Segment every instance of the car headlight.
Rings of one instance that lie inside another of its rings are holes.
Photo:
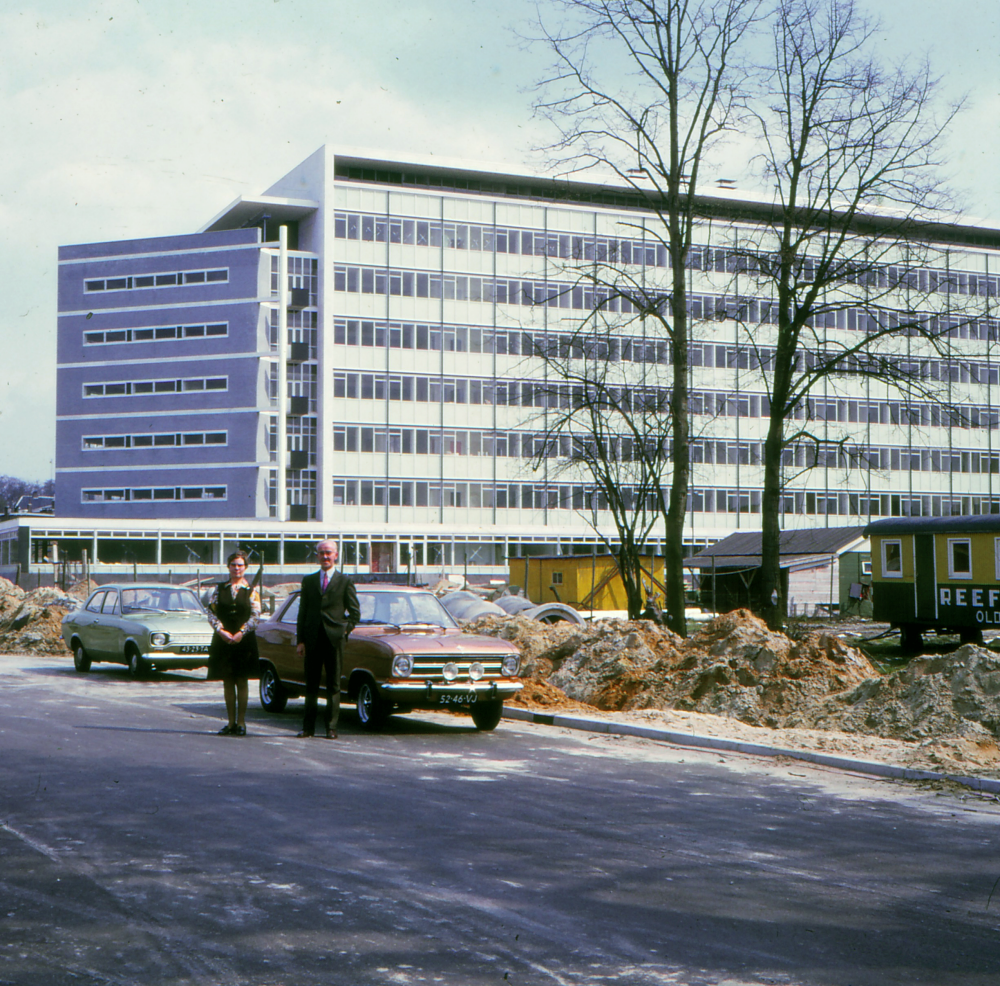
[[[162,646],[166,645],[169,639],[168,634],[161,632],[157,632],[150,635],[150,643],[155,646]]]
[[[520,658],[518,655],[508,655],[503,658],[501,667],[502,673],[506,676],[512,677],[517,675],[519,670]]]
[[[453,662],[450,662],[445,664],[442,670],[442,674],[445,680],[450,682],[455,680],[459,674],[457,665]]]
[[[401,654],[395,656],[392,666],[392,676],[404,678],[409,677],[413,669],[413,661],[411,657],[407,655]]]
[[[469,678],[473,681],[478,681],[483,677],[484,671],[483,665],[479,662],[475,662],[470,665],[469,672]]]

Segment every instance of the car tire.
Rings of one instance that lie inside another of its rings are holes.
[[[261,671],[259,685],[259,692],[260,704],[264,711],[271,713],[280,713],[285,709],[288,699],[288,695],[275,669],[268,664]]]
[[[978,627],[967,627],[960,630],[960,642],[963,644],[974,644],[982,647],[984,642],[982,629]]]
[[[81,644],[77,642],[74,652],[74,667],[77,672],[81,673],[85,673],[89,671],[91,667],[91,659]]]
[[[128,668],[130,676],[135,680],[140,680],[148,675],[149,667],[148,661],[144,660],[135,647],[131,647],[128,652]]]
[[[474,724],[479,731],[491,731],[496,728],[502,718],[503,704],[502,699],[477,702],[470,707],[470,713]]]
[[[376,686],[369,680],[364,680],[359,686],[356,703],[357,714],[361,726],[367,730],[376,730],[383,725],[388,716],[384,701],[378,693]]]

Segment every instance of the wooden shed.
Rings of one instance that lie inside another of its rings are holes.
[[[781,572],[789,615],[827,615],[833,612],[871,616],[871,605],[867,598],[870,581],[870,549],[860,526],[782,531],[779,544]],[[758,531],[735,533],[685,560],[685,567],[699,571],[699,603],[704,610],[723,612],[742,607],[754,607],[760,578],[762,533]]]
[[[539,555],[509,559],[509,580],[512,585],[522,585],[528,598],[537,603],[560,601],[581,610],[627,610],[626,594],[614,558],[610,555]],[[645,556],[642,560],[644,583],[662,603],[664,596],[664,562],[662,557]]]

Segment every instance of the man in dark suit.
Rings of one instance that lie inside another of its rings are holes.
[[[360,609],[354,585],[347,576],[333,569],[339,555],[335,541],[323,540],[317,547],[317,558],[321,570],[306,576],[302,581],[297,624],[297,654],[304,659],[306,689],[303,728],[300,737],[312,737],[314,733],[321,676],[325,669],[327,698],[325,735],[329,739],[336,739],[340,705],[340,691],[344,642],[360,619]]]

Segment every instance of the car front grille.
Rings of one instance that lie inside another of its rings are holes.
[[[209,647],[212,637],[211,631],[206,632],[170,632],[167,646],[173,650],[192,649],[188,652],[202,652]]]
[[[501,678],[501,658],[496,655],[486,655],[479,657],[472,655],[463,655],[461,660],[447,661],[436,659],[431,661],[414,659],[414,664],[411,677],[420,678],[434,682],[444,682],[443,667],[445,663],[454,663],[459,671],[456,681],[469,681],[469,669],[472,663],[482,663],[485,678]]]

